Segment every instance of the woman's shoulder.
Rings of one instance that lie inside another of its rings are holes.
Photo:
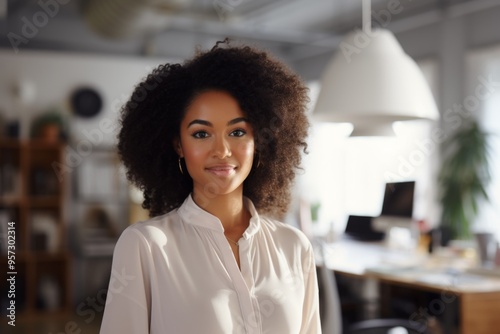
[[[130,225],[122,232],[119,239],[135,240],[135,242],[143,242],[148,243],[155,242],[160,242],[166,240],[169,233],[171,233],[172,223],[179,219],[176,210],[171,211],[171,212],[142,221],[137,222]]]
[[[310,240],[307,237],[302,231],[295,227],[289,224],[284,223],[278,220],[265,216],[260,216],[263,231],[266,231],[272,235],[273,240],[282,241],[283,243],[290,244],[301,247],[308,250],[311,246]]]

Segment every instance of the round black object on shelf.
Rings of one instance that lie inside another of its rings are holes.
[[[85,87],[77,89],[73,94],[71,98],[71,104],[75,114],[82,117],[88,118],[96,116],[101,110],[102,106],[102,99],[95,89]]]

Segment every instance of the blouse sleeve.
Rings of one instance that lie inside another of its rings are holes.
[[[111,275],[103,318],[100,330],[100,334],[114,334],[118,333],[125,334],[149,333],[150,315],[150,291],[148,267],[149,258],[147,255],[149,252],[148,245],[144,237],[135,226],[131,226],[124,231],[120,237],[115,247],[114,251]]]
[[[312,247],[310,246],[303,261],[304,274],[305,296],[302,317],[302,327],[300,331],[301,334],[321,334],[321,327],[319,311],[319,295],[315,261]]]

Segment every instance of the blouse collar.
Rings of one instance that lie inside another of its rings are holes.
[[[199,207],[192,198],[192,193],[185,200],[182,205],[178,208],[178,212],[183,222],[217,231],[224,232],[223,226],[219,219],[215,216]],[[243,235],[246,240],[256,233],[260,227],[260,218],[256,209],[252,201],[248,198],[244,196],[244,204],[251,214],[249,225]]]

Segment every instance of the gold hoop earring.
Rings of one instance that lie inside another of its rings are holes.
[[[182,167],[181,160],[183,158],[179,157],[178,160],[178,166],[180,171],[183,176],[184,174]]]
[[[260,154],[258,153],[257,152],[258,156],[257,164],[256,168],[259,168],[261,164],[260,158]]]

